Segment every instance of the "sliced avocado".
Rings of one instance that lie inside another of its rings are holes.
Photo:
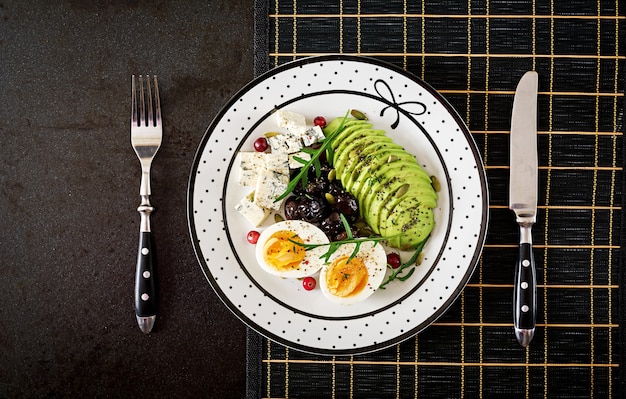
[[[383,221],[388,219],[391,212],[396,205],[409,197],[416,198],[420,202],[420,206],[428,208],[432,208],[436,207],[438,198],[435,193],[429,192],[425,192],[419,189],[410,189],[403,195],[390,197],[388,201],[382,205],[379,211],[377,222],[379,226],[383,223]]]
[[[362,149],[355,162],[350,165],[350,167],[346,166],[344,173],[346,180],[344,183],[344,188],[351,193],[360,176],[364,176],[372,165],[372,163],[378,160],[377,154],[382,148],[386,148],[386,145],[392,143],[391,139],[387,136],[376,136],[371,143]],[[384,140],[385,137],[388,140]]]
[[[371,226],[380,226],[382,220],[387,218],[391,209],[404,199],[410,196],[417,198],[420,202],[421,206],[432,208],[436,207],[438,198],[437,195],[429,184],[425,183],[420,179],[410,176],[402,179],[404,185],[390,184],[389,188],[394,191],[381,195],[376,195],[369,204],[367,212],[368,215],[366,219]]]
[[[327,136],[332,133],[342,124],[343,117],[337,117],[329,123],[322,129],[325,135]],[[350,126],[362,124],[362,123],[367,121],[362,120],[358,120],[354,118],[347,118],[344,124],[343,129],[345,129]]]
[[[357,197],[364,195],[371,190],[371,187],[375,182],[380,180],[379,178],[373,176],[374,171],[382,164],[386,162],[389,156],[389,154],[402,149],[400,145],[393,143],[387,143],[386,145],[378,149],[371,163],[364,165],[363,169],[360,174],[353,183],[351,193]]]
[[[406,176],[405,181],[407,184],[407,192],[409,191],[413,193],[421,193],[432,198],[435,204],[431,207],[435,207],[438,196],[432,186],[432,183],[429,177],[423,177],[427,174],[417,165],[408,165],[404,167],[389,167],[388,164],[379,167],[372,173],[375,177],[392,176]]]
[[[414,168],[397,169],[383,170],[379,168],[374,174],[374,176],[385,176],[405,176],[404,180],[407,185],[406,192],[410,192],[416,194],[421,194],[430,197],[434,202],[433,209],[436,205],[438,196],[430,181],[425,179],[416,172]]]
[[[395,161],[406,158],[406,162],[411,162],[410,159],[412,156],[405,151],[403,147],[398,144],[394,143],[390,143],[378,149],[377,159],[377,163],[370,168],[368,173],[374,173],[381,167],[388,163],[391,158]]]
[[[388,219],[384,220],[381,226],[381,234],[394,238],[389,240],[389,245],[404,250],[413,249],[428,237],[434,226],[434,214],[432,209],[420,205],[419,199],[412,197],[408,197],[396,205],[390,214]]]
[[[389,183],[372,197],[365,214],[365,219],[374,232],[379,232],[380,221],[379,216],[385,204],[395,199],[395,198],[403,196],[405,191],[408,190],[409,185],[403,177],[399,176],[389,181]]]
[[[356,120],[352,122],[347,126],[344,126],[343,130],[338,133],[332,141],[331,146],[335,151],[339,145],[344,142],[344,139],[356,131],[359,131],[365,129],[370,129],[373,125],[366,121]]]
[[[419,177],[426,181],[429,185],[431,182],[431,178],[417,162],[413,157],[407,158],[402,155],[395,154],[391,154],[387,162],[380,165],[376,172],[377,173],[397,173],[401,172],[405,170],[412,170],[416,177]]]
[[[374,129],[363,127],[363,128],[352,130],[348,134],[339,136],[335,139],[336,146],[334,147],[335,155],[334,162],[339,158],[337,157],[347,154],[350,150],[348,147],[358,140],[363,138],[367,138],[375,136],[385,136],[385,130]]]
[[[375,185],[372,185],[371,190],[362,197],[359,205],[364,209],[364,216],[366,220],[374,232],[378,233],[378,222],[375,227],[369,222],[372,222],[371,218],[372,208],[375,201],[378,204],[382,203],[387,197],[394,194],[401,187],[407,184],[406,179],[410,177],[409,173],[405,174],[380,176]]]
[[[352,173],[358,166],[364,158],[368,157],[373,150],[384,143],[391,143],[392,139],[385,135],[375,135],[362,138],[356,139],[354,144],[351,148],[346,147],[346,151],[343,155],[348,157],[343,169],[340,174],[340,178],[346,190],[351,191],[347,184]],[[358,170],[355,171],[359,174]]]
[[[395,143],[381,130],[371,129],[372,124],[362,120],[350,119],[345,122],[344,127],[331,143],[334,153],[332,160],[336,175],[346,190],[355,196],[359,204],[361,215],[371,227],[374,232],[386,237],[390,246],[401,249],[413,249],[429,235],[434,225],[434,215],[432,210],[437,204],[438,196],[432,186],[431,178],[412,155],[405,151],[403,147]],[[336,118],[325,129],[326,135],[337,129],[344,118]]]

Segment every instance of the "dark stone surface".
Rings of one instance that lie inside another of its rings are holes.
[[[196,260],[185,221],[187,181],[194,154],[208,124],[228,98],[253,77],[253,1],[238,0],[166,1],[12,1],[0,1],[0,398],[51,397],[170,397],[241,398],[245,392],[245,327],[220,302],[206,280]],[[139,163],[129,143],[130,74],[157,74],[159,81],[164,121],[164,141],[152,167],[152,203],[156,208],[153,219],[160,289],[160,313],[153,333],[144,336],[138,329],[133,310],[134,272],[139,230]]]

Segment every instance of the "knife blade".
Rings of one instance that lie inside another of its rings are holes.
[[[532,247],[532,227],[536,220],[538,180],[537,129],[537,108],[538,74],[532,70],[524,74],[518,84],[514,98],[511,121],[510,140],[510,166],[509,207],[515,214],[520,230],[519,250],[516,263],[513,299],[514,329],[517,340],[522,346],[527,347],[533,338],[535,330],[537,301],[536,296],[536,276],[535,265]]]

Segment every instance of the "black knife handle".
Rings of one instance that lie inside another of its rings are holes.
[[[141,231],[140,235],[136,269],[135,286],[135,308],[137,317],[151,317],[157,315],[157,293],[155,269],[155,254],[153,248],[152,232],[148,231]]]
[[[536,318],[536,277],[534,257],[531,243],[521,243],[519,247],[519,252],[517,261],[514,285],[514,325],[519,341],[520,337],[517,330],[527,330],[530,335],[526,344],[529,343],[535,328]]]

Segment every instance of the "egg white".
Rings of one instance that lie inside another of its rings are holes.
[[[330,301],[337,304],[346,305],[354,304],[363,301],[375,292],[381,284],[385,276],[387,269],[387,256],[382,244],[375,244],[370,241],[366,241],[361,244],[356,257],[360,258],[367,268],[368,272],[368,285],[358,293],[345,297],[340,297],[333,294],[329,291],[326,282],[326,276],[330,265],[338,258],[351,255],[355,248],[356,244],[347,244],[341,245],[337,251],[330,257],[328,263],[322,267],[319,278],[319,286],[324,296]]]
[[[262,231],[256,244],[255,253],[258,263],[262,269],[268,273],[285,278],[303,278],[317,273],[325,261],[319,257],[328,251],[328,246],[323,246],[307,250],[305,256],[298,269],[294,269],[286,271],[280,271],[265,262],[263,249],[267,240],[275,233],[279,231],[286,230],[294,232],[302,239],[305,244],[328,244],[329,240],[322,230],[315,226],[307,222],[298,220],[286,220],[272,225]]]

